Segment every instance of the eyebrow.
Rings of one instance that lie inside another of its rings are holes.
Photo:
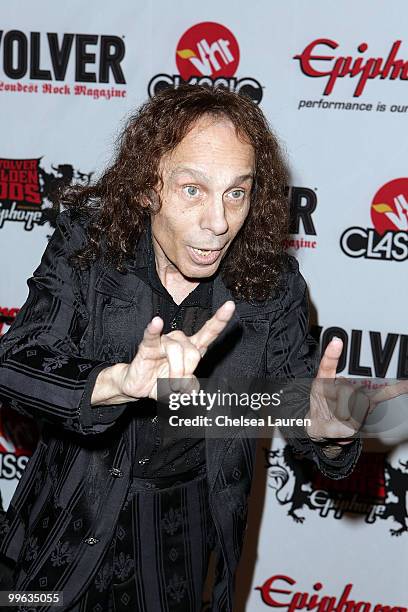
[[[208,181],[208,177],[198,169],[191,168],[186,166],[182,166],[174,169],[170,174],[170,178],[173,178],[179,174],[183,173],[187,173],[194,177],[198,177],[199,179],[204,181]],[[232,185],[238,183],[246,181],[244,180],[254,179],[254,174],[250,172],[236,177],[232,180]]]

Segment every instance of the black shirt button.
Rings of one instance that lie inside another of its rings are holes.
[[[140,459],[139,458],[138,463],[143,465],[149,461],[149,458],[147,457],[145,457]]]
[[[89,537],[85,539],[84,542],[89,545],[94,545],[100,541],[98,538],[93,537]]]
[[[123,475],[123,471],[118,468],[112,467],[114,468],[110,468],[109,471],[110,475],[114,477],[122,477]]]

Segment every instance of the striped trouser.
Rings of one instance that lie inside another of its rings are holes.
[[[166,479],[166,488],[151,489],[147,480],[136,478],[132,481],[128,496],[120,513],[114,535],[109,547],[94,575],[87,590],[69,612],[197,612],[201,610],[203,588],[208,568],[209,557],[215,543],[215,531],[208,505],[208,488],[205,474],[200,474],[194,479],[169,486]]]

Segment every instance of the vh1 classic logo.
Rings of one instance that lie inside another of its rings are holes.
[[[366,228],[355,226],[346,229],[340,239],[340,246],[345,255],[355,258],[378,259],[388,261],[406,261],[408,257],[408,178],[398,178],[388,182],[379,189],[372,200],[370,212],[374,228]]]
[[[237,78],[234,76],[238,68],[240,57],[240,51],[238,43],[233,33],[228,28],[221,24],[213,22],[201,22],[193,26],[183,33],[177,44],[175,57],[178,74],[169,75],[164,73],[155,75],[148,84],[148,93],[151,98],[160,91],[169,88],[176,88],[183,83],[205,85],[213,87],[221,86],[229,90],[248,96],[257,104],[261,102],[263,95],[263,89],[260,83],[252,77]]]

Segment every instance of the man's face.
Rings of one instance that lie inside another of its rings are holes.
[[[242,226],[248,214],[250,205],[250,195],[254,172],[254,153],[252,145],[239,139],[230,120],[205,116],[200,119],[171,153],[164,156],[161,163],[163,188],[160,194],[162,202],[160,212],[152,215],[151,222],[154,248],[159,267],[167,267],[169,271],[179,272],[188,279],[197,279],[210,276],[215,273],[234,238]]]

